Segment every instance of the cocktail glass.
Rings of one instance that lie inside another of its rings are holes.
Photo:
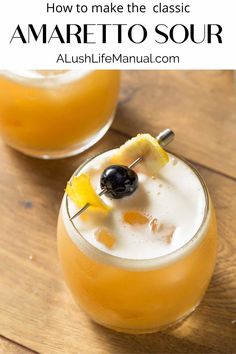
[[[108,130],[113,120],[119,92],[120,78],[120,71],[35,71],[17,72],[1,71],[0,76],[0,134],[5,142],[12,147],[28,155],[45,159],[66,157],[80,153],[97,142]]]
[[[175,158],[185,162],[190,168],[199,181],[204,192],[205,203],[203,220],[197,231],[186,244],[169,254],[160,257],[147,259],[130,259],[114,256],[94,247],[83,235],[74,222],[68,206],[68,198],[65,194],[62,203],[58,223],[58,250],[66,282],[72,293],[75,300],[80,306],[95,322],[114,330],[129,333],[143,333],[154,332],[168,327],[182,320],[195,310],[203,297],[211,278],[215,264],[217,245],[217,231],[215,214],[211,199],[205,183],[198,171],[187,162],[175,155]],[[74,175],[78,175],[87,163],[97,158],[95,157],[78,168]]]

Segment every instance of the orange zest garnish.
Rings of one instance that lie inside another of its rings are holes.
[[[89,176],[85,174],[81,174],[81,175],[73,177],[71,181],[67,183],[66,192],[67,194],[70,198],[78,207],[82,207],[87,203],[88,203],[92,206],[90,206],[91,210],[98,210],[107,213],[110,209],[110,207],[104,203],[102,199],[98,196],[91,183]]]
[[[143,157],[143,161],[137,167],[138,170],[152,176],[156,176],[159,172],[159,169],[165,165],[169,161],[169,157],[166,151],[161,147],[156,138],[153,137],[149,134],[138,134],[137,136],[129,140],[118,149],[115,153],[112,158],[112,162],[127,165],[134,161],[141,156]]]

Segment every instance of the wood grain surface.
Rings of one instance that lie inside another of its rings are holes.
[[[23,346],[13,342],[13,341],[10,340],[0,336],[0,354],[10,353],[11,354],[33,354],[37,352],[33,351],[32,351],[28,349]]]
[[[233,135],[236,129],[234,101],[231,72],[124,72],[121,97],[116,120],[112,129],[95,147],[77,157],[55,161],[43,161],[26,157],[12,150],[0,142],[0,226],[0,333],[3,337],[0,341],[0,353],[8,354],[37,352],[42,353],[90,354],[202,353],[236,354],[236,222],[235,218],[236,202],[235,139]],[[66,182],[78,165],[88,157],[96,153],[123,143],[129,135],[133,135],[140,131],[149,131],[156,134],[165,127],[172,127],[177,133],[176,141],[170,149],[193,160],[207,182],[217,213],[219,229],[219,248],[216,268],[211,284],[203,301],[194,314],[184,321],[181,326],[156,334],[136,336],[116,333],[92,323],[73,301],[71,296],[64,283],[58,260],[56,246],[56,223],[60,202]]]
[[[141,132],[150,132],[155,135],[166,127],[172,127],[176,134],[176,142],[170,146],[177,153],[183,155],[189,159],[195,161],[232,177],[236,177],[236,153],[229,154],[236,151],[236,88],[231,71],[138,71],[131,71],[123,74],[121,102],[118,111],[118,117],[113,126],[120,132],[131,135]]]

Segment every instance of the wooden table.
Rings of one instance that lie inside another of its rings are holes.
[[[60,161],[44,161],[28,158],[14,151],[0,143],[0,335],[0,352],[6,354],[39,352],[44,353],[114,354],[153,353],[236,353],[236,181],[236,107],[232,71],[202,71],[198,72],[182,71],[134,71],[123,73],[122,90],[116,119],[111,130],[96,146],[80,156]],[[155,134],[167,127],[171,127],[176,133],[176,141],[171,145],[170,150],[185,156],[197,166],[207,182],[217,211],[220,239],[217,266],[210,286],[202,303],[195,313],[179,327],[158,334],[135,336],[115,333],[92,323],[74,303],[64,283],[58,261],[56,246],[56,224],[58,211],[65,183],[75,169],[85,158],[105,149],[121,144],[129,137],[139,132],[149,132]]]

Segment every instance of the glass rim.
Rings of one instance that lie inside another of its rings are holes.
[[[87,70],[83,69],[77,70],[69,69],[71,70],[39,70],[35,69],[33,70],[0,70],[0,75],[10,80],[21,83],[29,84],[33,86],[40,84],[44,85],[50,85],[67,84],[73,81],[82,79],[86,76],[96,70]],[[51,71],[52,73],[48,75],[43,76],[42,73],[44,71]],[[36,73],[35,76],[26,75],[30,72]],[[57,75],[56,72],[61,72]]]
[[[67,216],[71,225],[81,239],[85,244],[86,248],[90,248],[91,253],[103,263],[107,263],[114,266],[119,267],[126,268],[124,269],[130,268],[134,270],[143,270],[153,268],[157,269],[158,268],[166,265],[167,266],[171,263],[181,258],[186,254],[190,246],[196,244],[198,239],[202,237],[198,237],[202,232],[207,221],[210,209],[210,203],[208,190],[205,182],[203,178],[196,168],[188,161],[184,158],[177,155],[173,153],[168,153],[171,155],[179,159],[187,165],[192,171],[198,179],[202,187],[204,194],[205,200],[205,204],[204,213],[201,224],[197,230],[193,235],[190,240],[180,247],[173,251],[164,255],[152,258],[139,259],[129,258],[122,257],[110,254],[96,247],[88,241],[78,229],[71,218],[69,207],[69,198],[67,194],[65,194],[66,210]],[[70,180],[75,176],[77,176],[84,167],[90,162],[94,159],[103,154],[109,151],[115,150],[116,148],[112,149],[109,149],[97,154],[94,156],[85,160],[75,171],[71,177]],[[73,243],[72,237],[67,230],[69,236]],[[75,247],[79,247],[77,243]]]

